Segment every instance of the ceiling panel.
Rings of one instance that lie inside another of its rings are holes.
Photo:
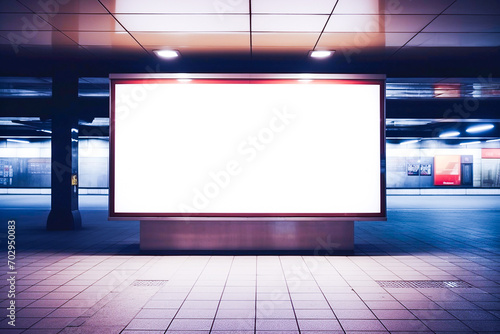
[[[49,21],[53,26],[62,31],[124,31],[122,27],[118,24],[112,16],[108,14],[59,14],[51,18]]]
[[[267,0],[252,0],[252,13],[257,14],[330,14],[337,0],[313,0],[315,1],[307,0],[275,0],[271,1]],[[239,1],[243,3],[247,1]]]
[[[5,13],[31,13],[31,11],[27,8],[15,0],[4,0],[0,1],[0,12]]]
[[[138,13],[179,14],[204,13],[209,14],[244,13],[249,13],[249,6],[248,1],[238,0],[149,0],[145,1],[129,0],[102,0],[102,2],[111,13]]]
[[[420,33],[407,44],[407,46],[432,47],[496,47],[500,46],[500,33]]]
[[[468,0],[458,0],[443,14],[493,14],[500,15],[500,1],[496,0],[476,0],[472,1]]]
[[[19,46],[36,45],[46,45],[50,46],[54,45],[55,46],[59,45],[66,46],[76,45],[72,40],[67,37],[62,33],[57,31],[37,31],[31,38],[24,40],[20,39],[18,44]],[[8,39],[9,33],[17,34],[20,32],[16,31],[10,32],[8,31],[2,31],[0,34]]]
[[[201,54],[205,55],[216,54],[232,55],[233,54],[241,54],[250,55],[250,46],[236,46],[223,47],[211,45],[200,46],[193,45],[191,46],[178,47],[177,50],[180,51],[182,57],[189,56],[198,56]],[[163,46],[160,45],[156,46],[152,45],[153,46],[146,46],[146,48],[151,54],[153,50],[159,49]]]
[[[386,47],[400,47],[402,46],[410,40],[414,35],[414,33],[385,33],[385,43]]]
[[[431,15],[358,15],[332,15],[324,32],[383,32],[384,30],[387,32],[418,32],[435,17]]]
[[[8,30],[12,31],[15,30],[24,31],[24,35],[28,36],[40,30],[52,30],[53,27],[37,15],[31,14],[10,14],[0,13],[0,30]]]
[[[385,0],[383,12],[387,14],[439,14],[456,0]],[[466,0],[470,3],[476,1]]]
[[[500,32],[500,15],[441,15],[422,31],[424,32]]]
[[[136,45],[99,45],[81,46],[87,53],[96,57],[109,57],[110,54],[114,54],[124,56],[141,57],[148,54],[145,50],[136,43]]]
[[[143,46],[172,47],[208,47],[233,47],[238,48],[242,47],[249,48],[250,42],[250,37],[249,33],[175,33],[153,32],[130,32]]]
[[[311,48],[303,47],[256,47],[252,49],[252,54],[255,56],[263,55],[261,56],[278,55],[286,55],[303,56],[306,60]]]
[[[325,32],[378,32],[381,30],[380,27],[381,18],[377,15],[332,15],[325,29]]]
[[[385,46],[385,34],[381,33],[355,33],[351,32],[349,33],[323,33],[318,43],[317,48],[324,49],[331,49],[348,48],[355,47],[360,49],[370,47],[381,47]]]
[[[126,32],[66,32],[66,34],[76,42],[81,45],[89,46],[92,45],[99,45],[122,46],[138,46],[137,42]]]
[[[469,55],[483,59],[484,47],[500,47],[500,0],[415,0],[332,0],[252,0],[252,27],[250,27],[249,0],[17,0],[0,0],[0,55],[7,59],[21,45],[21,55],[28,50],[41,51],[40,57],[49,57],[52,49],[54,58],[58,57],[58,50],[76,48],[80,45],[95,55],[102,55],[112,59],[146,54],[142,46],[149,50],[166,47],[178,49],[184,55],[211,53],[248,53],[251,41],[254,55],[270,56],[305,55],[318,44],[316,49],[336,49],[339,53],[356,54],[358,64],[362,64],[363,59],[375,63],[379,60],[388,60],[387,55],[399,50],[393,60],[431,59],[448,57],[467,63]],[[9,35],[16,38],[13,45],[8,39]],[[122,28],[121,23],[129,30],[130,35]],[[116,20],[107,10],[116,13]],[[445,15],[437,16],[447,8]],[[475,67],[463,71],[475,71]],[[333,16],[329,15],[335,6]],[[319,38],[324,27],[325,33]]]
[[[328,18],[328,15],[252,15],[252,31],[257,32],[321,32]]]
[[[433,15],[387,15],[383,17],[385,20],[384,24],[386,32],[418,32],[436,17]]]
[[[179,31],[198,32],[249,31],[249,16],[236,14],[234,15],[157,15],[135,15],[117,14],[116,17],[125,27],[129,31],[169,31],[174,32]]]
[[[375,15],[380,14],[379,0],[355,0],[357,1],[349,0],[340,0],[335,8],[334,14],[370,14]]]
[[[304,47],[312,50],[315,44],[319,37],[320,33],[252,33],[252,47],[272,47],[274,46],[279,47]]]
[[[44,13],[53,16],[62,13],[107,13],[104,7],[96,0],[18,0],[22,3],[28,7],[33,11],[37,13]]]

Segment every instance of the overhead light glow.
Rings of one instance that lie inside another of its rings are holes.
[[[400,145],[410,144],[419,142],[421,140],[410,140],[402,142],[401,141]]]
[[[485,142],[496,142],[500,141],[500,138],[495,139],[488,140]]]
[[[12,139],[7,139],[8,142],[13,142],[20,143],[29,144],[30,142],[26,140]]]
[[[52,132],[53,131],[42,129],[38,130],[38,131],[51,134]]]
[[[479,144],[482,142],[478,141],[475,141],[471,142],[465,142],[459,144],[461,145],[470,145]]]
[[[482,124],[480,125],[475,125],[468,128],[466,130],[467,133],[477,133],[486,131],[490,130],[494,128],[494,125],[492,124]]]
[[[327,58],[333,55],[334,51],[322,50],[314,50],[310,52],[310,57],[315,58]]]
[[[455,137],[460,135],[460,132],[458,131],[448,131],[450,132],[445,132],[439,135],[440,138]]]
[[[153,50],[153,51],[158,57],[166,59],[171,59],[179,57],[180,55],[179,51],[175,50]]]

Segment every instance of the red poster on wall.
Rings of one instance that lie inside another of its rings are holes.
[[[434,177],[434,185],[438,186],[443,185],[447,186],[460,185],[461,183],[461,155],[454,155],[452,156],[435,156],[434,159],[435,172]]]
[[[482,154],[482,159],[500,159],[500,149],[498,148],[484,148],[481,150]]]

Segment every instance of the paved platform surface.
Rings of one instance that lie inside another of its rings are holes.
[[[79,231],[48,232],[44,229],[50,201],[47,196],[0,195],[1,248],[4,258],[0,273],[0,333],[144,333],[212,334],[377,333],[500,333],[500,202],[496,196],[389,196],[387,222],[359,222],[355,223],[356,247],[354,254],[346,256],[331,255],[328,248],[328,236],[318,242],[321,254],[287,256],[269,255],[224,256],[206,255],[150,255],[139,252],[139,224],[135,221],[107,221],[106,196],[81,196],[81,205],[84,228]],[[7,222],[10,218],[16,220],[16,327],[11,327],[6,316],[9,305],[6,262]],[[468,287],[455,287],[453,282],[442,287],[380,287],[379,281],[410,281],[459,281]],[[142,281],[149,281],[150,285],[137,286]]]

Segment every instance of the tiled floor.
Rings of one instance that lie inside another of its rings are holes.
[[[0,325],[0,333],[215,333],[271,333],[500,333],[500,203],[495,197],[397,197],[389,200],[388,222],[356,222],[356,251],[351,256],[328,256],[328,236],[318,242],[326,255],[288,256],[158,256],[141,254],[138,249],[138,222],[108,222],[100,200],[83,199],[91,204],[83,207],[84,230],[74,232],[46,232],[44,226],[48,211],[42,205],[25,203],[30,209],[8,209],[14,202],[29,201],[30,197],[0,196],[0,208],[2,252],[5,256],[0,273],[2,318]],[[7,223],[9,219],[16,219],[17,262],[18,270],[16,290],[16,328],[9,327],[6,315],[7,300],[6,249]],[[470,283],[470,288],[381,288],[376,280],[460,280]],[[135,286],[135,280],[166,280],[163,286]]]

